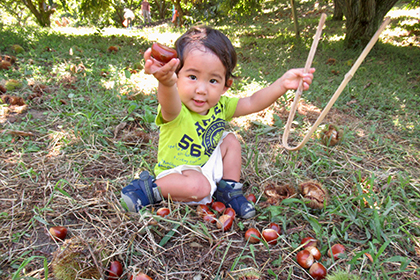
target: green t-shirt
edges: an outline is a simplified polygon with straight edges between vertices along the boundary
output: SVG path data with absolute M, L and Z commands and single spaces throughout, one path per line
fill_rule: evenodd
M 208 160 L 210 156 L 216 147 L 225 129 L 225 123 L 231 120 L 236 108 L 239 98 L 233 98 L 222 96 L 219 101 L 214 107 L 210 109 L 207 115 L 201 115 L 191 111 L 183 104 L 180 114 L 175 119 L 170 122 L 164 123 L 162 118 L 160 105 L 158 108 L 158 114 L 156 118 L 156 124 L 160 127 L 160 131 L 158 153 L 158 162 L 154 170 L 156 176 L 164 170 L 171 169 L 181 165 L 196 165 L 203 166 Z

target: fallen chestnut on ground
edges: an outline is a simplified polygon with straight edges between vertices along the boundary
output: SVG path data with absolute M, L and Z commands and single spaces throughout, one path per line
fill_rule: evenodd
M 229 207 L 228 209 L 227 207 L 224 213 L 226 215 L 228 215 L 234 218 L 236 217 L 236 213 L 234 209 Z
M 321 256 L 321 253 L 317 247 L 313 246 L 310 246 L 305 249 L 308 250 L 313 256 L 316 260 L 320 260 Z
M 268 227 L 269 228 L 275 230 L 280 236 L 281 232 L 281 228 L 280 225 L 279 225 L 276 223 L 273 222 L 269 224 Z
M 258 229 L 252 228 L 251 228 L 247 230 L 245 234 L 245 240 L 249 242 L 250 243 L 259 243 L 260 241 L 261 235 Z
M 325 279 L 326 275 L 327 275 L 327 271 L 325 267 L 321 263 L 317 262 L 312 265 L 309 270 L 309 274 L 316 280 L 320 280 Z
M 223 215 L 221 216 L 220 216 L 217 222 L 217 228 L 222 229 L 224 231 L 228 231 L 231 227 L 233 223 L 233 217 L 229 215 Z
M 252 194 L 248 194 L 246 197 L 247 200 L 254 203 L 255 205 L 256 201 L 256 197 L 255 195 L 251 193 Z
M 314 262 L 314 258 L 312 254 L 307 250 L 306 249 L 297 253 L 296 258 L 297 262 L 304 268 L 306 269 L 310 268 L 313 264 Z
M 131 280 L 153 280 L 152 278 L 147 275 L 143 273 L 140 273 L 135 276 L 136 277 L 131 276 L 130 279 Z
M 163 45 L 159 43 L 153 43 L 151 50 L 151 53 L 152 57 L 161 62 L 165 64 L 169 62 L 172 59 L 177 57 L 177 51 L 167 46 Z
M 304 245 L 303 248 L 308 248 L 306 247 L 312 246 L 316 247 L 318 242 L 315 238 L 310 237 L 306 237 L 302 239 L 301 244 L 302 245 Z
M 164 217 L 168 216 L 170 213 L 170 209 L 163 207 L 164 208 L 160 208 L 158 209 L 156 214 L 159 216 Z
M 201 205 L 198 205 L 196 210 L 198 215 L 202 217 L 203 217 L 207 214 L 212 212 L 211 211 L 208 206 L 204 204 L 199 204 Z
M 269 244 L 272 245 L 276 245 L 277 243 L 277 239 L 279 236 L 278 232 L 276 230 L 269 228 L 262 230 L 262 236 L 265 241 Z
M 217 212 L 218 214 L 222 214 L 225 210 L 226 208 L 225 204 L 219 201 L 217 201 L 212 203 L 211 208 Z
M 203 219 L 205 222 L 216 223 L 217 219 L 216 220 L 216 216 L 215 214 L 211 212 L 212 213 L 208 213 L 203 216 Z
M 49 231 L 53 239 L 57 241 L 62 241 L 66 238 L 67 232 L 67 228 L 62 226 L 54 226 L 49 229 Z
M 327 251 L 327 253 L 329 257 L 333 256 L 334 258 L 334 260 L 336 260 L 338 259 L 340 254 L 344 254 L 345 252 L 345 247 L 342 245 L 337 243 L 332 246 L 330 250 Z
M 108 280 L 109 279 L 117 279 L 121 276 L 123 272 L 123 268 L 121 263 L 118 261 L 112 261 L 108 270 L 109 272 Z

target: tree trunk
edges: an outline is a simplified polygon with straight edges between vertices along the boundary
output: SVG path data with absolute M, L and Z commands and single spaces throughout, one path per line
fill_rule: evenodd
M 50 17 L 55 11 L 52 7 L 48 6 L 46 2 L 43 0 L 37 0 L 34 2 L 31 0 L 23 0 L 24 5 L 29 8 L 31 12 L 35 17 L 39 25 L 43 27 L 49 27 L 51 26 L 51 22 Z
M 164 19 L 165 17 L 167 6 L 167 2 L 164 0 L 156 0 L 155 3 L 157 7 L 157 9 L 159 16 L 160 19 Z
M 340 21 L 344 20 L 343 19 L 344 14 L 343 13 L 342 7 L 339 3 L 339 1 L 335 0 L 334 1 L 334 9 L 333 20 Z
M 382 22 L 385 15 L 393 6 L 398 0 L 336 0 L 341 7 L 346 18 L 346 34 L 345 43 L 346 47 L 353 48 L 366 45 L 377 30 Z

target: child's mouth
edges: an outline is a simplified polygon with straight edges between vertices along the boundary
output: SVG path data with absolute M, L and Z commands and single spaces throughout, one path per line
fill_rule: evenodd
M 200 107 L 204 105 L 205 103 L 205 101 L 197 100 L 193 100 L 195 105 Z

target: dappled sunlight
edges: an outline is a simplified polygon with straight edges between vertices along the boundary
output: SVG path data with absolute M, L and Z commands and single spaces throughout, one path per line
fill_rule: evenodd
M 46 157 L 54 157 L 58 156 L 62 153 L 62 149 L 67 146 L 70 142 L 74 142 L 78 139 L 68 131 L 62 129 L 59 131 L 54 131 L 52 132 L 47 136 L 50 141 L 47 148 L 48 153 L 47 153 Z
M 345 36 L 345 34 L 341 35 L 335 34 L 333 35 L 328 37 L 328 41 L 332 42 L 336 42 L 344 40 Z
M 382 33 L 381 38 L 384 42 L 389 43 L 396 46 L 415 46 L 420 47 L 420 32 L 418 31 L 418 27 L 420 24 L 420 8 L 415 9 L 407 10 L 396 10 L 394 9 L 388 12 L 387 16 L 389 16 L 392 20 L 392 27 L 388 28 Z

